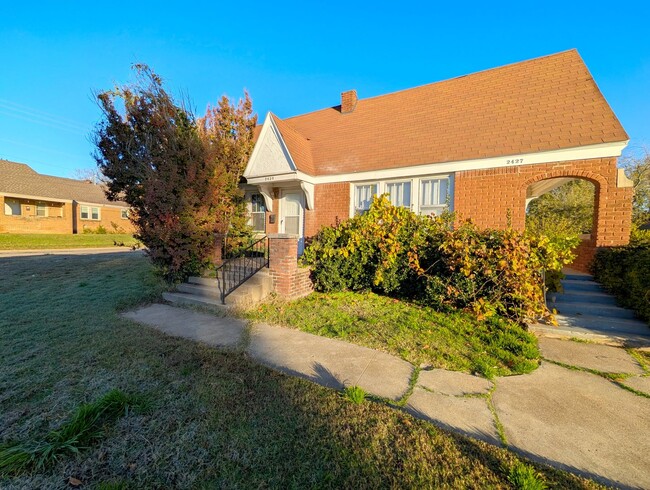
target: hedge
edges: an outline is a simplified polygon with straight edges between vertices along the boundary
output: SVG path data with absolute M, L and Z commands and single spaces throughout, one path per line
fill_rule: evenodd
M 311 267 L 315 288 L 321 291 L 372 290 L 389 296 L 407 298 L 443 311 L 447 309 L 461 309 L 472 311 L 478 318 L 485 318 L 496 314 L 522 322 L 548 315 L 544 302 L 543 270 L 559 270 L 574 258 L 572 250 L 576 243 L 569 239 L 551 239 L 537 235 L 528 235 L 510 228 L 504 230 L 480 229 L 470 221 L 456 223 L 452 213 L 440 217 L 418 215 L 405 208 L 392 206 L 385 196 L 375 198 L 369 211 L 332 227 L 322 229 L 305 252 L 302 263 Z
M 606 248 L 599 249 L 592 265 L 592 272 L 596 280 L 617 297 L 618 302 L 623 306 L 633 309 L 639 317 L 650 323 L 650 244 L 641 246 L 630 246 Z

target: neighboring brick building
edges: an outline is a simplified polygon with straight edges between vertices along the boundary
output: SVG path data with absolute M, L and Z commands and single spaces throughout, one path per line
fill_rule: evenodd
M 255 148 L 244 174 L 254 225 L 260 232 L 296 234 L 302 239 L 314 235 L 323 225 L 331 225 L 368 208 L 373 194 L 387 193 L 394 204 L 406 206 L 421 214 L 438 213 L 447 207 L 485 227 L 505 227 L 509 220 L 515 228 L 524 229 L 526 205 L 535 198 L 574 178 L 592 181 L 596 190 L 594 231 L 581 247 L 576 267 L 585 269 L 596 247 L 627 244 L 630 232 L 632 185 L 615 163 L 629 139 L 576 50 L 568 51 L 369 99 L 358 99 L 355 90 L 341 94 L 341 105 L 282 120 L 270 112 L 258 130 Z
M 128 217 L 128 207 L 126 203 L 108 201 L 101 186 L 82 181 L 39 174 L 28 166 L 23 164 L 0 160 L 0 204 L 3 208 L 0 212 L 0 233 L 58 233 L 63 234 L 82 233 L 86 230 L 96 230 L 100 225 L 109 232 L 131 233 L 135 230 Z

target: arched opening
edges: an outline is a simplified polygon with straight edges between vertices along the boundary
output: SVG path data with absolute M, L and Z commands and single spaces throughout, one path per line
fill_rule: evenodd
M 538 180 L 529 183 L 526 189 L 526 229 L 544 234 L 550 237 L 576 237 L 581 238 L 576 252 L 578 256 L 570 268 L 583 272 L 587 272 L 595 251 L 596 241 L 598 230 L 598 196 L 600 186 L 598 182 L 584 177 L 564 176 L 560 176 Z

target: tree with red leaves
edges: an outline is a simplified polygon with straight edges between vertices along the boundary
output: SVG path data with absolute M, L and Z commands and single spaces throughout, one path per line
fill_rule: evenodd
M 96 150 L 94 156 L 100 170 L 106 178 L 106 193 L 108 198 L 125 200 L 132 209 L 130 217 L 137 229 L 136 237 L 144 244 L 153 263 L 161 269 L 166 279 L 180 282 L 190 275 L 198 274 L 209 266 L 216 233 L 225 233 L 245 212 L 238 183 L 253 146 L 253 131 L 256 121 L 249 95 L 236 106 L 232 106 L 227 98 L 223 97 L 216 108 L 209 108 L 205 117 L 198 120 L 188 109 L 178 103 L 164 90 L 161 78 L 145 65 L 134 65 L 136 82 L 97 94 L 103 116 L 94 135 Z

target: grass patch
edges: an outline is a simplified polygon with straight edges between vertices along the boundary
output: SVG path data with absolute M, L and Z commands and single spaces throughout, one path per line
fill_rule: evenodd
M 637 361 L 642 368 L 644 372 L 644 376 L 650 375 L 650 352 L 642 350 L 632 349 L 626 349 L 629 354 Z
M 50 432 L 43 441 L 16 442 L 0 445 L 0 475 L 13 475 L 35 470 L 40 471 L 56 461 L 62 456 L 76 454 L 102 437 L 104 427 L 135 406 L 141 406 L 141 402 L 138 398 L 129 396 L 118 390 L 113 389 L 95 402 L 84 404 L 79 407 L 73 417 L 58 429 Z
M 367 394 L 363 389 L 357 386 L 349 386 L 344 389 L 343 393 L 343 397 L 347 400 L 355 404 L 361 404 L 365 401 Z
M 69 257 L 52 256 L 0 259 L 0 430 L 0 440 L 37 440 L 52 427 L 62 427 L 83 401 L 98 399 L 115 386 L 127 393 L 148 393 L 149 410 L 118 418 L 107 431 L 86 450 L 62 457 L 41 471 L 0 478 L 1 488 L 62 488 L 70 477 L 80 480 L 84 488 L 484 488 L 512 488 L 506 469 L 521 459 L 509 451 L 442 430 L 381 403 L 367 402 L 357 405 L 344 400 L 337 392 L 256 365 L 243 354 L 216 350 L 192 341 L 169 337 L 118 317 L 117 310 L 156 298 L 163 287 L 141 254 L 113 254 Z M 549 485 L 559 488 L 601 488 L 595 483 L 549 467 L 535 465 Z
M 539 364 L 539 352 L 536 339 L 533 335 L 514 323 L 498 318 L 480 321 L 465 313 L 442 314 L 430 308 L 407 303 L 372 293 L 341 292 L 328 294 L 314 293 L 304 298 L 291 302 L 276 300 L 259 306 L 247 312 L 247 317 L 254 320 L 285 325 L 322 336 L 341 339 L 385 351 L 398 356 L 416 365 L 425 364 L 440 368 L 470 372 L 490 378 L 499 375 L 521 374 L 533 371 Z
M 510 469 L 508 479 L 517 490 L 543 490 L 547 488 L 546 484 L 541 478 L 537 471 L 531 466 L 521 462 L 516 462 Z
M 132 247 L 139 243 L 132 235 L 128 234 L 17 234 L 0 234 L 0 250 L 41 249 L 91 248 L 96 248 L 120 246 Z

